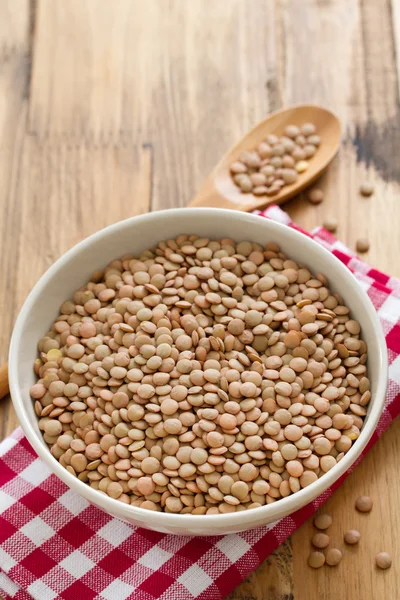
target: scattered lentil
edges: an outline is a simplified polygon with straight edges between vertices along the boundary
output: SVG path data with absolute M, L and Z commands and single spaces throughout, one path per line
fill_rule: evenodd
M 337 566 L 340 562 L 342 558 L 342 553 L 339 549 L 335 548 L 330 548 L 326 553 L 326 564 L 330 566 Z
M 316 551 L 310 553 L 308 561 L 309 566 L 315 569 L 317 569 L 321 567 L 325 564 L 325 556 L 322 552 Z
M 315 188 L 313 188 L 308 192 L 307 197 L 309 201 L 313 204 L 320 204 L 324 199 L 324 194 L 322 190 Z
M 365 181 L 363 182 L 362 182 L 359 189 L 360 189 L 360 193 L 364 196 L 370 196 L 373 194 L 374 190 L 374 186 L 371 182 Z
M 321 549 L 326 548 L 329 544 L 330 540 L 329 536 L 323 533 L 317 533 L 313 536 L 312 540 L 312 544 L 317 548 Z
M 364 238 L 359 238 L 356 242 L 356 250 L 361 253 L 364 253 L 368 251 L 370 247 L 370 244 L 368 239 Z
M 372 510 L 373 504 L 373 502 L 371 498 L 367 496 L 361 496 L 357 498 L 355 505 L 356 508 L 359 512 L 368 513 Z
M 323 227 L 328 231 L 330 232 L 334 232 L 336 231 L 338 226 L 338 222 L 336 218 L 332 217 L 329 217 L 325 219 L 323 223 Z
M 361 534 L 356 530 L 348 530 L 344 535 L 344 541 L 348 544 L 353 545 L 358 543 L 361 537 Z
M 385 552 L 381 552 L 376 555 L 376 564 L 378 568 L 383 569 L 389 569 L 392 563 L 392 560 L 389 554 Z

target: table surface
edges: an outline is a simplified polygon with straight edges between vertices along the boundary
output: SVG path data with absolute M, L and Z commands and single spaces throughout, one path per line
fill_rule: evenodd
M 30 288 L 55 259 L 79 240 L 107 224 L 150 210 L 186 205 L 223 153 L 256 122 L 280 107 L 303 103 L 318 103 L 335 110 L 344 125 L 341 152 L 318 185 L 325 191 L 326 200 L 317 207 L 310 205 L 303 195 L 284 206 L 296 222 L 309 229 L 321 223 L 326 216 L 337 216 L 339 238 L 353 248 L 358 237 L 367 237 L 372 244 L 366 260 L 388 273 L 400 276 L 400 194 L 400 112 L 399 108 L 400 0 L 393 0 L 169 0 L 0 0 L 0 204 L 1 216 L 0 358 L 5 360 L 13 322 Z M 400 423 L 396 422 L 325 507 L 333 516 L 332 539 L 340 546 L 345 529 L 358 527 L 364 536 L 358 548 L 346 552 L 340 567 L 313 571 L 306 566 L 313 524 L 306 523 L 228 597 L 232 600 L 279 600 L 400 598 L 400 539 L 398 458 L 400 450 Z M 16 427 L 17 421 L 8 398 L 0 407 L 0 440 Z M 355 514 L 354 499 L 363 492 L 372 496 L 375 504 L 370 516 Z M 394 566 L 385 573 L 374 569 L 374 554 L 384 549 L 394 556 Z M 375 184 L 375 194 L 366 200 L 358 194 L 359 183 L 367 179 Z

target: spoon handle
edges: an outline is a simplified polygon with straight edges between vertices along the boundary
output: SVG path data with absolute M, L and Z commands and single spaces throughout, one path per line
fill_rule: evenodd
M 8 365 L 9 364 L 5 363 L 4 364 L 0 366 L 0 399 L 1 399 L 6 396 L 9 392 L 8 373 Z
M 228 182 L 229 188 L 224 194 L 224 181 L 219 182 L 218 188 L 215 184 L 213 173 L 204 183 L 194 198 L 188 205 L 192 207 L 207 207 L 220 208 L 250 212 L 256 209 L 265 208 L 271 204 L 277 203 L 277 197 L 269 197 L 265 196 L 261 197 L 257 197 L 252 194 L 245 194 L 240 192 L 239 189 L 232 191 L 232 183 Z

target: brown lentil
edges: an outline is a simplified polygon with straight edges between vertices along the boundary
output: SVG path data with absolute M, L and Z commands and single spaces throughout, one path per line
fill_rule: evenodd
M 373 502 L 371 498 L 367 496 L 361 496 L 357 498 L 355 505 L 356 509 L 360 512 L 367 513 L 371 511 L 373 506 Z
M 344 535 L 344 541 L 348 544 L 353 545 L 358 543 L 361 537 L 361 534 L 356 530 L 348 530 Z
M 342 553 L 339 549 L 335 548 L 330 548 L 326 553 L 326 564 L 330 566 L 335 566 L 339 564 L 342 558 Z
M 385 552 L 382 552 L 376 555 L 376 564 L 378 568 L 383 569 L 389 569 L 392 563 L 392 560 L 389 554 Z
M 361 253 L 364 253 L 368 251 L 370 247 L 370 245 L 369 241 L 365 238 L 361 238 L 356 241 L 356 250 Z
M 317 569 L 321 567 L 325 564 L 325 557 L 323 553 L 318 551 L 315 551 L 310 553 L 308 561 L 309 566 L 315 569 Z
M 307 195 L 308 200 L 313 204 L 320 204 L 324 199 L 324 194 L 322 190 L 315 188 L 313 188 Z
M 38 379 L 31 389 L 39 425 L 54 457 L 73 475 L 116 500 L 153 510 L 187 514 L 215 514 L 250 509 L 277 501 L 310 485 L 335 465 L 358 437 L 371 395 L 366 369 L 367 349 L 359 325 L 338 295 L 331 295 L 325 276 L 312 273 L 283 254 L 277 244 L 237 243 L 229 239 L 215 241 L 183 234 L 135 257 L 128 255 L 112 262 L 60 308 L 62 317 L 38 343 L 39 357 L 34 365 Z M 283 152 L 296 152 L 301 162 L 307 128 L 282 140 Z M 235 177 L 258 167 L 257 155 L 249 153 L 234 167 Z M 276 160 L 286 156 L 271 138 L 261 151 Z M 326 529 L 332 521 L 328 515 L 319 515 L 314 522 L 317 528 Z M 295 165 L 286 160 L 281 180 Z M 325 544 L 326 534 L 315 535 L 317 545 Z M 252 171 L 250 181 L 261 182 Z
M 328 231 L 334 233 L 332 232 L 336 232 L 338 226 L 338 222 L 336 218 L 332 217 L 328 217 L 330 218 L 326 218 L 323 223 L 323 227 Z
M 329 544 L 330 540 L 329 536 L 323 533 L 318 533 L 313 536 L 312 541 L 313 546 L 320 549 L 326 548 Z
M 314 525 L 317 529 L 321 529 L 324 530 L 329 528 L 332 524 L 332 519 L 331 515 L 324 514 L 322 515 L 317 515 L 314 519 Z
M 374 186 L 371 182 L 365 181 L 360 184 L 360 189 L 359 187 L 360 193 L 364 196 L 370 196 L 373 194 L 374 190 Z
M 313 157 L 320 142 L 319 136 L 315 134 L 316 126 L 310 123 L 306 123 L 300 128 L 294 125 L 289 125 L 284 129 L 284 136 L 268 135 L 266 140 L 260 143 L 256 150 L 243 152 L 239 158 L 230 164 L 230 172 L 233 180 L 243 193 L 251 192 L 258 196 L 273 195 L 279 192 L 282 187 L 296 183 L 300 174 L 308 168 L 308 163 L 305 159 Z M 170 259 L 176 259 L 177 254 L 171 254 Z M 197 259 L 203 256 L 196 253 Z

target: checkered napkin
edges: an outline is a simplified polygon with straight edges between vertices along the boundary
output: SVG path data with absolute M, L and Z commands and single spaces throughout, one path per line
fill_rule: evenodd
M 199 538 L 173 536 L 134 527 L 109 516 L 88 503 L 55 477 L 37 457 L 19 428 L 0 445 L 0 590 L 5 598 L 48 600 L 56 599 L 71 600 L 155 600 L 218 600 L 227 595 L 328 498 L 348 473 L 315 501 L 292 515 L 272 524 L 239 534 Z M 314 239 L 335 254 L 354 274 L 371 299 L 379 315 L 386 338 L 389 355 L 389 382 L 385 408 L 375 433 L 364 452 L 376 442 L 400 411 L 400 281 L 369 267 L 325 230 L 319 229 L 310 234 Z M 298 229 L 284 212 L 274 206 L 259 214 Z

